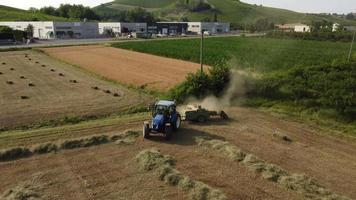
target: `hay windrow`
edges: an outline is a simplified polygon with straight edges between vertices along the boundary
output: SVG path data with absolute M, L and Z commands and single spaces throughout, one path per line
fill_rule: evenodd
M 19 148 L 14 148 L 1 151 L 0 152 L 0 161 L 8 161 L 17 159 L 31 156 L 32 152 L 29 149 L 25 148 L 17 147 Z
M 167 185 L 176 186 L 189 193 L 189 199 L 196 200 L 226 200 L 227 198 L 221 191 L 213 188 L 201 182 L 193 180 L 190 177 L 183 174 L 179 171 L 175 169 L 175 161 L 172 157 L 165 155 L 161 154 L 158 150 L 154 149 L 149 149 L 141 152 L 136 156 L 136 160 L 142 170 L 147 171 L 152 171 L 156 173 L 160 180 L 164 181 Z
M 56 144 L 50 143 L 46 143 L 48 144 L 41 144 L 35 147 L 34 146 L 33 153 L 38 154 L 44 154 L 53 152 L 57 152 L 58 150 L 58 146 Z
M 90 137 L 75 139 L 66 140 L 61 142 L 56 143 L 52 143 L 40 144 L 32 147 L 31 150 L 27 148 L 19 147 L 15 148 L 7 149 L 0 151 L 0 162 L 9 161 L 22 158 L 28 157 L 34 154 L 45 154 L 54 152 L 55 153 L 61 150 L 90 147 L 108 143 L 115 142 L 120 145 L 124 144 L 128 145 L 130 144 L 134 144 L 136 139 L 141 133 L 134 131 L 127 131 L 124 133 L 119 135 L 115 135 L 110 137 L 107 135 L 92 136 Z
M 349 198 L 334 194 L 330 191 L 324 187 L 318 184 L 310 178 L 302 174 L 292 174 L 278 166 L 268 163 L 265 161 L 252 154 L 246 153 L 237 148 L 236 146 L 224 141 L 218 140 L 209 140 L 201 138 L 195 138 L 198 145 L 206 148 L 222 155 L 226 157 L 232 161 L 237 161 L 241 164 L 245 166 L 250 170 L 261 175 L 265 179 L 279 184 L 290 190 L 296 191 L 301 194 L 307 199 L 320 200 L 320 199 L 327 200 L 348 200 Z

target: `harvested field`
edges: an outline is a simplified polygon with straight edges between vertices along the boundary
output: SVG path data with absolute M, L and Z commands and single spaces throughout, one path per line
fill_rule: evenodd
M 60 120 L 64 121 L 72 119 L 101 116 L 119 113 L 137 105 L 146 104 L 150 98 L 144 95 L 128 89 L 99 79 L 83 71 L 72 66 L 53 59 L 45 54 L 33 51 L 18 51 L 14 52 L 0 52 L 0 60 L 6 61 L 6 66 L 0 66 L 0 71 L 8 71 L 0 76 L 0 129 L 10 129 L 15 127 L 24 126 L 35 124 L 45 124 L 52 120 Z M 110 91 L 120 94 L 120 97 L 116 97 L 99 92 L 90 88 L 93 86 L 110 89 Z M 60 76 L 26 58 L 25 53 L 30 57 L 39 62 L 51 67 L 51 69 L 67 76 Z M 7 69 L 12 66 L 17 70 L 11 71 Z
M 53 153 L 24 157 L 15 161 L 0 162 L 0 195 L 9 189 L 14 188 L 20 183 L 31 180 L 33 176 L 39 172 L 44 172 L 44 177 L 41 181 L 42 188 L 41 194 L 50 198 L 73 199 L 189 199 L 191 191 L 183 188 L 187 183 L 180 178 L 186 176 L 193 180 L 201 182 L 224 193 L 230 199 L 305 199 L 305 195 L 299 192 L 304 190 L 305 183 L 310 184 L 315 188 L 317 183 L 335 193 L 355 199 L 356 195 L 354 188 L 356 184 L 356 142 L 327 135 L 320 130 L 295 122 L 288 121 L 249 109 L 234 107 L 227 111 L 232 120 L 222 121 L 214 120 L 207 124 L 196 124 L 184 123 L 182 129 L 174 135 L 171 141 L 167 142 L 163 137 L 153 136 L 151 140 L 143 140 L 142 137 L 128 139 L 118 137 L 117 134 L 127 129 L 141 130 L 145 116 L 117 118 L 108 121 L 102 120 L 89 121 L 82 124 L 20 132 L 16 131 L 0 134 L 0 149 L 14 145 L 23 144 L 24 148 L 30 149 L 36 142 L 45 144 L 59 138 L 68 138 L 67 141 L 79 141 L 77 146 L 81 147 L 87 141 L 103 141 L 89 135 L 114 135 L 108 139 L 118 141 L 85 148 L 61 150 L 54 154 Z M 162 171 L 158 168 L 151 171 L 142 170 L 141 166 L 146 166 L 147 162 L 137 162 L 136 158 L 139 153 L 152 148 L 159 149 L 162 155 L 170 155 L 175 161 L 170 172 L 167 167 Z M 213 152 L 200 146 L 198 138 L 208 138 L 213 142 L 203 146 L 213 145 L 217 152 Z M 55 151 L 53 146 L 40 145 L 37 149 L 38 153 Z M 275 136 L 276 133 L 293 138 L 291 142 Z M 75 139 L 76 136 L 93 138 L 89 140 Z M 276 174 L 282 174 L 285 178 L 276 178 Z M 265 162 L 266 166 L 261 165 L 261 160 Z M 153 159 L 154 164 L 161 161 Z M 291 176 L 285 176 L 287 171 Z M 164 180 L 160 180 L 162 174 Z
M 73 47 L 69 47 L 47 48 L 43 49 L 47 54 L 89 70 L 109 79 L 130 85 L 144 88 L 146 87 L 153 90 L 159 90 L 164 91 L 183 81 L 188 73 L 194 72 L 201 67 L 197 64 L 184 61 L 160 57 L 116 48 L 101 46 L 77 46 Z

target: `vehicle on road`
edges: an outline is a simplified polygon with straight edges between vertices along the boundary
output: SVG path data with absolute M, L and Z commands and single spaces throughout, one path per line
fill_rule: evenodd
M 164 134 L 166 139 L 168 140 L 171 138 L 172 132 L 176 131 L 180 128 L 181 124 L 181 116 L 178 111 L 177 113 L 176 106 L 176 105 L 175 101 L 161 100 L 156 102 L 152 107 L 151 105 L 152 114 L 152 118 L 150 122 L 144 122 L 143 129 L 143 136 L 145 139 L 149 139 L 152 133 L 159 133 Z

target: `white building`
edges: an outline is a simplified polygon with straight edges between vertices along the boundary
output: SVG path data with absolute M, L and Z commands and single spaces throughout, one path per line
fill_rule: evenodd
M 311 32 L 311 30 L 310 26 L 302 24 L 298 24 L 300 25 L 295 25 L 294 30 L 295 32 L 299 32 L 303 33 L 307 32 Z
M 147 23 L 131 23 L 113 22 L 100 22 L 98 23 L 99 29 L 99 34 L 105 34 L 106 30 L 108 30 L 112 31 L 115 35 L 119 35 L 123 33 L 145 33 L 147 30 Z
M 18 30 L 25 31 L 30 23 L 33 27 L 34 31 L 33 32 L 33 38 L 44 39 L 69 38 L 94 38 L 99 36 L 98 30 L 98 23 L 94 22 L 64 22 L 42 21 L 24 21 L 22 22 L 0 22 L 0 26 L 7 26 L 13 29 Z
M 222 33 L 226 33 L 230 32 L 230 23 L 209 22 L 188 22 L 188 32 L 192 32 L 195 33 L 200 34 L 205 31 L 207 31 L 211 33 L 212 34 Z

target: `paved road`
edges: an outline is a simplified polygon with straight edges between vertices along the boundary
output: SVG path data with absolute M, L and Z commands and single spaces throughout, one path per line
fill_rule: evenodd
M 24 48 L 42 47 L 61 46 L 82 45 L 97 44 L 114 43 L 119 42 L 138 41 L 159 40 L 164 40 L 185 39 L 198 38 L 201 36 L 189 36 L 187 37 L 170 37 L 166 38 L 146 39 L 120 39 L 106 38 L 84 39 L 72 39 L 50 40 L 41 40 L 29 45 L 7 45 L 1 46 L 0 44 L 0 50 L 3 49 Z M 221 35 L 207 36 L 205 37 L 228 37 L 241 36 L 241 34 L 223 34 L 225 35 Z M 260 36 L 263 34 L 248 34 L 246 36 Z

